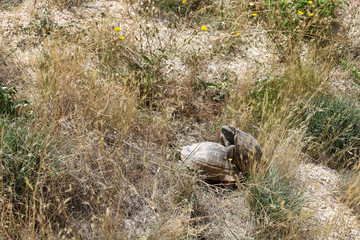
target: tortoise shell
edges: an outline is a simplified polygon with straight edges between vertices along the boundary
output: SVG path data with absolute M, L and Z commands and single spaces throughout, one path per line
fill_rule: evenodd
M 222 126 L 222 132 L 221 141 L 225 146 L 229 146 L 233 145 L 235 146 L 234 157 L 233 161 L 234 163 L 242 173 L 248 174 L 250 170 L 256 168 L 260 162 L 263 154 L 262 150 L 257 140 L 251 135 L 238 129 L 228 126 Z
M 185 165 L 194 170 L 204 175 L 205 179 L 212 181 L 227 182 L 235 182 L 237 178 L 236 176 L 239 172 L 235 165 L 231 163 L 231 153 L 228 152 L 228 148 L 220 144 L 212 142 L 200 142 L 185 146 L 181 150 L 181 158 Z

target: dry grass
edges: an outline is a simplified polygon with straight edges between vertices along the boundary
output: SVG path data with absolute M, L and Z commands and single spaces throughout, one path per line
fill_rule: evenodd
M 8 182 L 1 178 L 0 227 L 3 238 L 162 239 L 310 239 L 324 235 L 314 213 L 307 209 L 312 196 L 305 196 L 297 177 L 300 165 L 309 159 L 307 153 L 302 151 L 306 143 L 302 140 L 308 122 L 299 122 L 297 106 L 321 92 L 331 92 L 330 71 L 337 62 L 337 46 L 348 42 L 335 36 L 327 44 L 296 38 L 292 51 L 280 52 L 277 39 L 289 41 L 284 32 L 268 28 L 272 22 L 254 18 L 248 0 L 234 5 L 226 1 L 211 1 L 210 5 L 190 5 L 179 12 L 173 8 L 182 2 L 155 1 L 154 8 L 139 1 L 109 2 L 97 1 L 85 3 L 101 13 L 80 7 L 83 1 L 55 1 L 66 16 L 68 7 L 78 6 L 71 11 L 83 16 L 73 23 L 59 18 L 50 7 L 48 16 L 27 16 L 26 41 L 17 37 L 25 34 L 24 30 L 6 29 L 14 39 L 10 49 L 1 45 L 0 79 L 4 84 L 18 87 L 26 98 L 32 101 L 31 106 L 23 110 L 23 128 L 37 136 L 38 129 L 44 129 L 45 135 L 34 139 L 31 145 L 11 141 L 17 149 L 31 149 L 46 144 L 36 152 L 43 157 L 31 175 L 16 174 L 26 184 L 17 197 L 12 197 Z M 263 162 L 251 178 L 237 183 L 233 188 L 208 184 L 178 162 L 177 147 L 203 140 L 218 141 L 220 126 L 225 124 L 235 126 L 252 134 L 257 138 L 264 152 Z M 345 201 L 358 212 L 358 180 L 355 175 L 350 181 Z M 2 132 L 1 153 L 9 149 L 10 143 Z M 25 156 L 7 154 L 20 166 Z M 2 158 L 2 172 L 7 169 L 5 154 Z M 13 120 L 8 119 L 3 123 L 10 128 Z M 14 137 L 21 137 L 21 131 L 14 131 Z M 200 31 L 203 25 L 208 26 L 208 31 Z M 25 1 L 23 8 L 28 7 L 31 2 Z M 46 148 L 51 143 L 53 147 L 51 151 Z M 172 23 L 174 15 L 178 21 Z

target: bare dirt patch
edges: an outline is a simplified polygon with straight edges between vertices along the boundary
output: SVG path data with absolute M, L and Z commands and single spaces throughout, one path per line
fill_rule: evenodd
M 303 184 L 308 202 L 307 210 L 313 213 L 315 218 L 315 224 L 321 224 L 321 235 L 315 239 L 360 239 L 360 224 L 357 219 L 357 216 L 344 204 L 338 200 L 334 193 L 337 191 L 338 181 L 340 181 L 340 176 L 336 171 L 329 168 L 310 163 L 308 164 L 301 164 L 299 168 L 298 178 Z

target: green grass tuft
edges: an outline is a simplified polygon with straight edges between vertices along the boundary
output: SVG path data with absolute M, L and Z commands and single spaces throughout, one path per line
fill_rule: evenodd
M 2 86 L 4 87 L 0 87 L 0 114 L 3 115 L 14 115 L 22 108 L 26 106 L 29 102 L 25 99 L 20 100 L 16 100 L 15 98 L 18 93 L 17 89 L 14 87 L 9 87 L 11 88 L 6 87 Z
M 40 123 L 32 119 L 27 120 L 20 118 L 15 119 L 1 118 L 0 123 L 1 137 L 0 154 L 2 167 L 1 180 L 1 187 L 2 195 L 7 197 L 7 199 L 13 199 L 14 207 L 18 210 L 24 211 L 24 204 L 34 195 L 46 176 L 50 174 L 54 170 L 55 164 L 53 154 L 55 144 L 50 135 L 50 130 L 45 126 L 41 126 Z
M 280 171 L 279 167 L 273 167 L 266 171 L 263 178 L 258 176 L 250 180 L 249 185 L 249 189 L 248 202 L 253 213 L 253 220 L 255 220 L 255 236 L 260 239 L 282 239 L 287 236 L 287 234 L 298 231 L 303 227 L 304 227 L 302 222 L 298 220 L 305 202 L 304 196 L 300 193 L 296 191 L 296 186 L 285 174 Z M 294 229 L 289 229 L 290 224 Z
M 308 126 L 305 136 L 309 141 L 307 150 L 313 158 L 318 159 L 329 166 L 335 168 L 342 168 L 350 167 L 354 165 L 360 149 L 360 125 L 359 121 L 360 115 L 360 108 L 353 102 L 349 100 L 337 98 L 330 95 L 323 94 L 314 98 L 301 115 L 304 121 L 308 120 Z
M 325 30 L 329 28 L 329 23 L 336 18 L 336 12 L 344 1 L 332 0 L 310 1 L 306 0 L 294 1 L 272 1 L 265 1 L 260 4 L 256 5 L 257 9 L 264 11 L 259 14 L 266 22 L 274 25 L 276 29 L 290 32 L 290 31 L 302 29 L 302 31 L 306 30 L 308 34 L 313 34 L 314 32 L 319 30 L 320 26 L 324 26 Z

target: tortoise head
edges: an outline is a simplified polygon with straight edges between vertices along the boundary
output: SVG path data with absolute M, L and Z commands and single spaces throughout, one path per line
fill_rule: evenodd
M 222 128 L 221 129 L 223 134 L 228 141 L 232 144 L 234 144 L 235 133 L 235 129 L 229 126 L 222 126 Z

